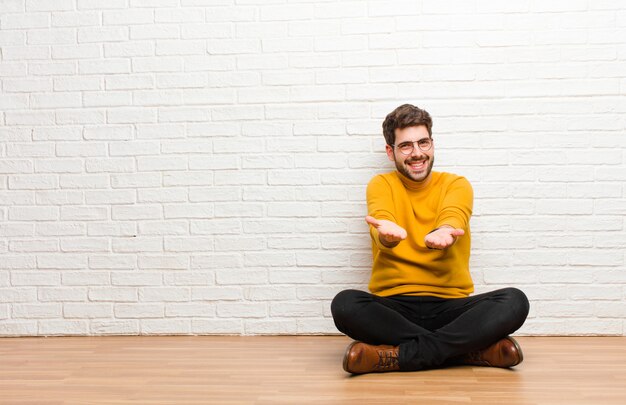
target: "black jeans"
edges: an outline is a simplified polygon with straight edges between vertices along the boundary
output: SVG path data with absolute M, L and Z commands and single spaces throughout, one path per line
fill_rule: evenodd
M 399 365 L 401 370 L 418 370 L 454 364 L 458 357 L 473 351 L 483 349 L 520 328 L 528 315 L 529 303 L 525 293 L 515 288 L 507 288 L 464 298 L 447 299 L 432 297 L 402 296 L 381 297 L 357 290 L 343 290 L 332 300 L 331 309 L 336 327 L 351 338 L 374 345 L 386 344 L 399 346 Z

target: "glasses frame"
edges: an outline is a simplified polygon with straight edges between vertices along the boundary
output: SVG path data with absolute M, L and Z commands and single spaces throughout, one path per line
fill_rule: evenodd
M 428 137 L 430 138 L 423 138 L 419 140 L 415 141 L 411 141 L 411 150 L 407 153 L 406 153 L 401 150 L 400 150 L 399 146 L 395 144 L 391 144 L 391 146 L 398 149 L 400 153 L 406 156 L 411 155 L 415 150 L 415 145 L 417 142 L 417 147 L 420 151 L 425 152 L 426 152 L 432 149 L 434 142 L 433 138 Z M 429 140 L 430 142 L 430 146 L 426 149 L 422 149 L 424 148 L 420 147 L 419 142 L 424 141 L 424 140 Z M 402 144 L 410 142 L 408 141 L 406 142 L 402 142 Z

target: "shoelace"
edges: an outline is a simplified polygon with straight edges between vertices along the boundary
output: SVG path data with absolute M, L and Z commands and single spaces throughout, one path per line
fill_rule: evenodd
M 393 368 L 397 368 L 399 364 L 398 356 L 396 352 L 392 350 L 384 351 L 380 350 L 378 353 L 379 359 L 378 363 L 375 367 L 376 369 L 383 370 Z
M 482 351 L 474 351 L 474 352 L 467 353 L 465 357 L 465 361 L 472 364 L 479 364 L 488 365 L 489 363 L 485 360 L 482 357 Z

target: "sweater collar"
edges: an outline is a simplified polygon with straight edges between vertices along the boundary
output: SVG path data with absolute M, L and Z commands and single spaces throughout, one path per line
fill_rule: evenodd
M 432 171 L 426 179 L 420 182 L 415 181 L 408 178 L 399 172 L 395 171 L 396 176 L 397 176 L 405 187 L 406 188 L 413 191 L 420 191 L 425 189 L 429 186 L 432 181 L 434 173 Z

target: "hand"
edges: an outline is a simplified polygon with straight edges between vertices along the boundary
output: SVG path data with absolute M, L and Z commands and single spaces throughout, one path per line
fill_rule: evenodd
M 379 220 L 373 217 L 368 215 L 365 219 L 367 223 L 373 226 L 378 230 L 380 242 L 384 245 L 388 247 L 392 247 L 396 245 L 407 237 L 407 231 L 403 228 L 391 221 L 387 220 Z
M 427 247 L 434 249 L 444 249 L 452 245 L 456 242 L 456 238 L 465 234 L 464 230 L 459 228 L 445 227 L 441 227 L 435 231 L 430 233 L 426 235 L 424 240 Z

